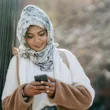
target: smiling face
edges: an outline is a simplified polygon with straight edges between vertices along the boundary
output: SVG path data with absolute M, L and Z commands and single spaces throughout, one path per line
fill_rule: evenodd
M 30 48 L 36 51 L 40 51 L 44 49 L 45 48 L 47 44 L 48 38 L 47 30 L 35 25 L 34 26 L 30 26 L 26 33 L 25 38 L 26 43 L 27 43 Z

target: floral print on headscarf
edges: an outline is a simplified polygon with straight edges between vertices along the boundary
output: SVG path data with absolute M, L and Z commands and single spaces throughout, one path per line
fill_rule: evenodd
M 25 58 L 29 58 L 34 64 L 39 66 L 42 72 L 43 71 L 52 71 L 53 69 L 53 51 L 55 47 L 54 39 L 53 35 L 54 37 L 53 27 L 51 22 L 49 18 L 46 14 L 46 13 L 41 10 L 41 9 L 36 6 L 32 5 L 27 5 L 29 6 L 26 6 L 23 10 L 21 14 L 21 16 L 17 26 L 17 36 L 20 42 L 19 51 L 20 56 Z M 36 51 L 30 48 L 26 43 L 24 39 L 24 37 L 26 33 L 26 32 L 30 25 L 36 25 L 42 28 L 43 28 L 47 29 L 48 35 L 48 43 L 46 47 L 41 51 Z

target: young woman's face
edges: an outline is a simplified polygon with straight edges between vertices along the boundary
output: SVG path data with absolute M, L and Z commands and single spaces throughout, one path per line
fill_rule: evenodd
M 47 30 L 42 28 L 38 26 L 30 26 L 26 33 L 25 38 L 26 43 L 27 43 L 30 48 L 36 51 L 40 51 L 44 49 L 45 48 L 47 44 L 48 38 Z

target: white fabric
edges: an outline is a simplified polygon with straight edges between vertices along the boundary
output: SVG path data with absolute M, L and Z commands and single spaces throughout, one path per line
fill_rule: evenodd
M 34 80 L 34 75 L 43 74 L 47 74 L 47 75 L 55 78 L 67 84 L 77 83 L 78 85 L 82 85 L 86 87 L 90 93 L 92 97 L 92 101 L 94 99 L 94 95 L 95 95 L 94 91 L 90 84 L 90 80 L 88 78 L 85 74 L 81 66 L 75 57 L 72 53 L 68 51 L 63 49 L 64 52 L 67 58 L 69 65 L 69 70 L 66 64 L 64 63 L 62 59 L 59 55 L 57 48 L 54 52 L 54 70 L 51 72 L 44 72 L 42 71 L 35 65 L 29 60 L 28 59 L 20 58 L 20 83 L 21 85 L 27 82 L 30 82 Z M 14 90 L 18 87 L 16 75 L 16 59 L 17 58 L 13 57 L 10 63 L 10 64 L 7 75 L 5 86 L 2 97 L 2 101 L 6 96 L 8 96 L 13 93 Z M 34 101 L 33 103 L 32 110 L 39 110 L 45 106 L 46 105 L 54 105 L 54 104 L 50 102 L 50 101 L 45 93 L 42 94 L 34 97 Z

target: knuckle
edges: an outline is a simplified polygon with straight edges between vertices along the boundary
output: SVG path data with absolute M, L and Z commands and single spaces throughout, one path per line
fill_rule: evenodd
M 52 91 L 54 91 L 54 88 L 52 88 Z
M 45 85 L 48 85 L 48 82 L 44 82 Z
M 41 86 L 38 88 L 42 89 L 45 87 Z
M 40 85 L 40 82 L 36 82 L 36 85 Z
M 34 85 L 34 82 L 32 82 L 29 84 Z
M 34 88 L 39 89 L 39 86 L 37 86 Z

